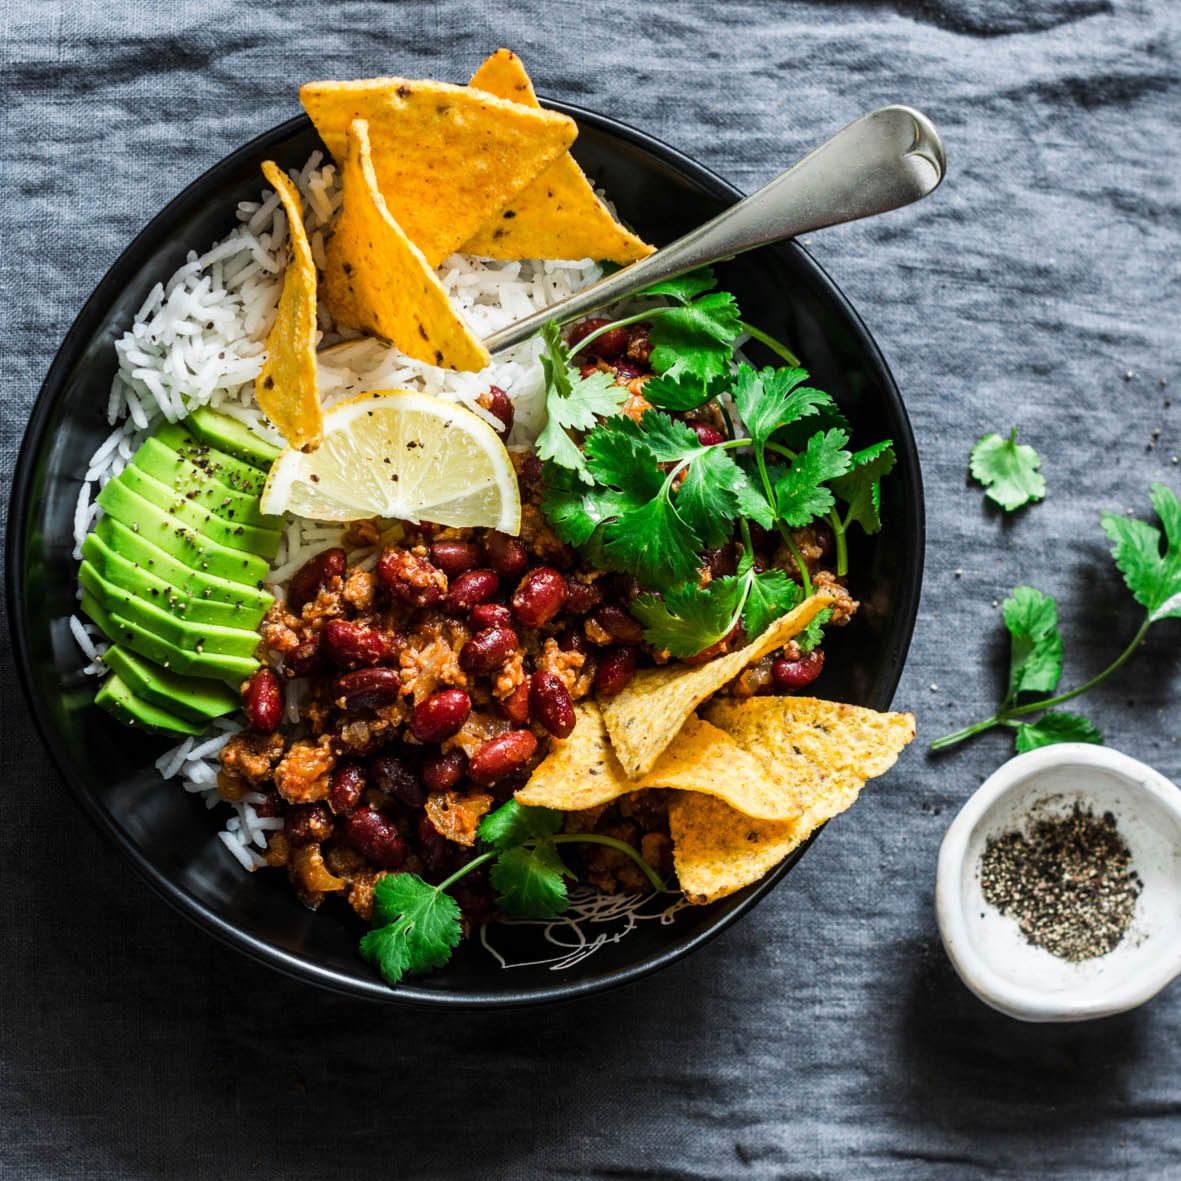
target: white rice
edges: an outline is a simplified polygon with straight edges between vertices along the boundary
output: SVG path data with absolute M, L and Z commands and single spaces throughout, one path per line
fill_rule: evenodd
M 287 221 L 276 194 L 265 189 L 257 202 L 240 202 L 235 229 L 201 255 L 193 250 L 169 280 L 152 288 L 128 329 L 115 344 L 118 366 L 106 409 L 113 431 L 95 451 L 81 480 L 74 518 L 75 557 L 101 511 L 92 497 L 126 465 L 143 439 L 161 420 L 176 421 L 206 404 L 239 420 L 275 443 L 283 442 L 262 416 L 254 397 L 254 383 L 265 356 L 265 339 L 274 319 L 287 259 Z M 480 374 L 454 373 L 429 366 L 348 332 L 338 332 L 321 307 L 319 346 L 340 346 L 321 355 L 317 374 L 325 406 L 371 388 L 418 389 L 461 404 L 496 425 L 475 399 L 493 384 L 505 390 L 515 404 L 514 442 L 529 442 L 544 424 L 544 383 L 535 340 L 499 356 Z M 444 260 L 437 273 L 452 302 L 479 336 L 485 336 L 599 279 L 601 271 L 593 261 L 492 261 L 458 254 Z M 215 723 L 209 741 L 187 739 L 156 762 L 163 779 L 179 779 L 185 790 L 201 796 L 209 808 L 224 802 L 233 810 L 219 839 L 246 870 L 261 867 L 266 833 L 282 826 L 282 820 L 256 816 L 260 794 L 229 804 L 217 792 L 218 752 L 239 725 L 223 719 Z M 335 167 L 316 152 L 293 177 L 303 199 L 303 212 L 314 259 L 323 267 L 325 234 L 339 211 L 341 196 Z M 312 553 L 341 542 L 341 527 L 290 518 L 268 581 L 275 592 Z M 87 663 L 84 673 L 105 675 L 101 657 L 107 646 L 91 622 L 75 615 L 69 627 Z M 288 693 L 287 717 L 298 719 L 298 689 Z M 356 558 L 375 562 L 376 551 Z

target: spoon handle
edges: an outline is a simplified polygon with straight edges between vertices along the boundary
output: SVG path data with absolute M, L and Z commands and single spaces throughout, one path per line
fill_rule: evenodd
M 531 338 L 548 320 L 568 323 L 650 285 L 752 249 L 810 231 L 878 214 L 912 203 L 934 191 L 947 171 L 944 150 L 936 128 L 920 111 L 897 105 L 881 108 L 857 119 L 759 190 L 672 243 L 588 287 L 487 337 L 484 343 L 492 354 Z

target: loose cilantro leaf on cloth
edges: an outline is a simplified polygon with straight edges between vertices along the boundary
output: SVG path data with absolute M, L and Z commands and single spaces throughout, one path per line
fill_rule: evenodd
M 780 517 L 790 527 L 801 527 L 829 511 L 835 503 L 833 493 L 826 482 L 845 474 L 850 469 L 851 457 L 846 449 L 848 434 L 842 430 L 834 429 L 813 435 L 803 452 L 793 459 L 787 471 L 775 483 L 776 506 Z
M 1060 741 L 1102 742 L 1100 731 L 1084 718 L 1053 709 L 1092 689 L 1121 668 L 1131 658 L 1152 625 L 1164 619 L 1181 618 L 1181 505 L 1175 492 L 1160 484 L 1152 485 L 1149 496 L 1162 525 L 1159 529 L 1144 521 L 1107 512 L 1101 515 L 1102 526 L 1113 543 L 1112 554 L 1134 599 L 1146 610 L 1139 628 L 1121 654 L 1110 665 L 1074 689 L 1031 702 L 1020 702 L 1023 694 L 1055 692 L 1062 672 L 1063 648 L 1057 625 L 1057 608 L 1052 599 L 1031 587 L 1018 587 L 1005 602 L 1004 620 L 1011 637 L 1011 667 L 1008 694 L 992 716 L 934 741 L 931 748 L 939 751 L 999 725 L 1015 727 L 1019 751 Z M 1034 723 L 1019 722 L 1024 716 L 1050 710 Z
M 1021 694 L 1033 692 L 1050 693 L 1056 689 L 1061 677 L 1063 662 L 1063 642 L 1058 630 L 1058 613 L 1055 600 L 1034 588 L 1023 586 L 1015 589 L 1003 605 L 1003 618 L 1011 638 L 1009 687 L 1005 702 L 1015 702 Z
M 1161 484 L 1154 484 L 1150 491 L 1151 500 L 1163 527 L 1164 533 L 1141 520 L 1128 518 L 1112 513 L 1103 513 L 1102 526 L 1113 544 L 1112 555 L 1136 601 L 1147 609 L 1151 621 L 1181 616 L 1181 502 L 1172 490 Z
M 1052 711 L 1045 714 L 1036 722 L 1019 724 L 1014 741 L 1017 752 L 1022 753 L 1042 747 L 1064 742 L 1078 742 L 1096 744 L 1103 744 L 1103 734 L 1087 718 L 1063 711 Z
M 597 371 L 584 378 L 571 364 L 557 324 L 551 321 L 541 329 L 544 348 L 540 358 L 546 383 L 547 421 L 536 442 L 537 453 L 540 458 L 576 472 L 585 483 L 592 482 L 580 449 L 568 432 L 572 430 L 583 432 L 590 430 L 599 418 L 617 414 L 629 395 L 626 387 L 615 384 L 611 374 Z
M 539 918 L 551 918 L 565 911 L 570 903 L 564 879 L 575 876 L 563 862 L 552 844 L 541 843 L 533 846 L 520 846 L 506 850 L 495 861 L 490 871 L 490 881 L 497 893 L 496 904 L 509 914 Z
M 1016 443 L 1017 430 L 1014 426 L 1007 440 L 995 433 L 982 437 L 972 450 L 970 461 L 971 476 L 987 487 L 986 496 L 1007 511 L 1013 511 L 1029 502 L 1042 499 L 1046 490 L 1045 479 L 1039 471 L 1040 457 L 1032 446 Z
M 381 879 L 374 888 L 373 929 L 362 938 L 360 946 L 361 954 L 378 968 L 388 983 L 395 984 L 405 975 L 426 972 L 445 964 L 462 937 L 459 906 L 451 896 L 414 874 L 400 872 Z

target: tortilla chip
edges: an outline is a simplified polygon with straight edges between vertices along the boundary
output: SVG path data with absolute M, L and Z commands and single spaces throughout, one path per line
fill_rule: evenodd
M 339 220 L 326 248 L 324 299 L 337 324 L 372 333 L 388 340 L 409 357 L 443 368 L 476 372 L 490 363 L 489 353 L 454 310 L 438 278 L 392 216 L 378 188 L 370 152 L 368 129 L 364 120 L 357 120 L 350 129 L 342 173 L 343 203 Z
M 291 179 L 272 161 L 263 161 L 262 172 L 279 196 L 287 216 L 291 254 L 275 319 L 266 341 L 266 356 L 255 385 L 256 399 L 269 420 L 291 446 L 309 451 L 318 446 L 322 435 L 322 412 L 316 383 L 317 273 L 303 222 L 301 196 Z
M 628 776 L 634 780 L 646 775 L 697 706 L 739 674 L 746 667 L 781 646 L 803 630 L 814 617 L 834 600 L 824 591 L 817 592 L 780 619 L 750 645 L 698 666 L 675 664 L 638 672 L 626 689 L 603 704 L 603 715 L 614 751 Z
M 582 259 L 609 260 L 622 265 L 647 256 L 655 249 L 619 224 L 598 196 L 572 156 L 566 152 L 462 246 L 463 252 L 498 259 Z M 519 58 L 508 49 L 499 49 L 482 64 L 472 78 L 469 86 L 525 106 L 541 109 L 531 82 Z
M 638 782 L 628 778 L 612 750 L 599 706 L 589 701 L 576 705 L 576 727 L 568 740 L 552 742 L 550 751 L 515 797 L 520 804 L 547 807 L 563 811 L 580 811 L 608 803 L 623 795 L 646 788 L 673 788 L 716 795 L 744 814 L 761 818 L 782 820 L 794 816 L 799 809 L 794 796 L 767 767 L 718 728 L 693 716 L 688 719 L 670 747 L 660 756 L 653 768 Z
M 783 772 L 799 813 L 794 819 L 778 822 L 757 821 L 710 797 L 683 791 L 670 799 L 669 814 L 675 866 L 681 887 L 690 902 L 703 904 L 726 896 L 760 879 L 808 838 L 818 827 L 854 804 L 866 780 L 886 772 L 915 733 L 913 714 L 880 713 L 858 707 L 798 697 L 766 697 L 737 702 L 715 700 L 706 709 L 711 721 L 731 734 L 742 747 Z
M 432 81 L 381 78 L 350 82 L 312 82 L 301 87 L 301 102 L 336 161 L 344 161 L 348 129 L 357 118 L 369 121 L 378 188 L 385 197 L 391 213 L 432 269 L 498 214 L 571 145 L 578 131 L 572 118 L 500 99 L 479 90 Z

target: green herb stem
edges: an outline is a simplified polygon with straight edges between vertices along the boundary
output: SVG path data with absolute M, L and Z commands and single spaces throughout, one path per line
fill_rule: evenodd
M 558 844 L 582 842 L 596 844 L 607 847 L 630 857 L 646 876 L 655 892 L 668 892 L 666 885 L 651 867 L 643 859 L 634 847 L 620 840 L 603 835 L 588 833 L 574 833 L 572 834 L 558 834 L 544 839 L 550 843 Z M 537 842 L 524 842 L 528 844 Z
M 1118 670 L 1132 655 L 1140 644 L 1151 625 L 1151 617 L 1146 617 L 1130 643 L 1113 662 L 1100 672 L 1076 688 L 1058 695 L 1017 706 L 1005 706 L 989 717 L 933 741 L 929 746 L 932 751 L 944 750 L 978 734 L 1001 725 L 1013 726 L 1018 724 L 1015 719 L 1058 706 L 1089 691 Z
M 604 324 L 599 328 L 589 333 L 570 349 L 568 354 L 571 359 L 593 341 L 614 328 L 625 327 L 644 320 L 648 320 L 664 311 L 674 310 L 670 308 L 653 308 Z
M 794 542 L 784 522 L 777 518 L 775 524 L 785 544 L 792 556 L 800 573 L 805 598 L 810 597 L 812 593 L 812 584 L 807 565 Z M 776 500 L 766 464 L 765 447 L 755 444 L 756 462 L 765 494 L 770 505 L 775 506 Z
M 763 331 L 745 321 L 740 321 L 740 326 L 743 331 L 794 367 L 799 367 L 801 363 L 798 357 L 784 345 Z
M 499 855 L 498 851 L 493 850 L 479 855 L 461 867 L 454 873 L 435 888 L 438 892 L 444 892 L 452 886 L 455 882 L 474 869 Z
M 828 518 L 834 534 L 836 549 L 837 568 L 836 572 L 838 577 L 845 577 L 848 572 L 848 560 L 847 537 L 848 521 L 842 521 L 835 508 L 829 510 Z

